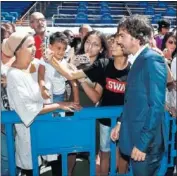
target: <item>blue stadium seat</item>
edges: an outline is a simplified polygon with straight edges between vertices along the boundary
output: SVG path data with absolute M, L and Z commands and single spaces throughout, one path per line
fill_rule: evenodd
M 10 15 L 15 17 L 15 19 L 18 19 L 19 16 L 18 12 L 9 12 Z
M 22 16 L 29 8 L 31 5 L 35 3 L 34 1 L 30 2 L 29 0 L 29 2 L 25 1 L 26 2 L 22 1 L 2 1 L 1 4 L 2 12 L 8 12 L 8 13 L 16 18 L 17 18 L 17 14 L 15 15 L 16 12 L 18 12 L 18 18 Z M 10 14 L 11 12 L 15 12 L 14 14 Z
M 145 9 L 148 5 L 148 2 L 140 2 L 139 5 L 139 7 L 145 7 Z
M 6 19 L 5 18 L 4 16 L 1 16 L 1 21 Z
M 53 19 L 53 22 L 54 26 L 57 26 L 61 24 L 71 23 L 75 23 L 75 19 L 73 18 L 56 18 L 58 19 Z
M 101 13 L 102 15 L 108 13 L 110 13 L 110 9 L 108 7 L 104 6 L 105 7 L 101 7 L 100 11 L 100 15 Z
M 148 6 L 145 11 L 145 15 L 154 15 L 154 10 L 153 6 Z
M 8 12 L 7 12 L 1 12 L 1 16 L 5 17 L 10 15 L 9 14 Z
M 167 9 L 165 13 L 165 16 L 176 16 L 176 10 L 174 8 L 170 7 L 168 8 Z
M 14 23 L 16 19 L 15 18 L 15 17 L 8 15 L 10 16 L 6 16 L 5 19 L 6 20 L 11 21 L 9 22 Z
M 158 22 L 159 21 L 163 19 L 162 15 L 161 14 L 157 14 L 153 16 L 151 20 L 152 25 L 153 24 L 157 24 Z
M 160 8 L 166 8 L 167 6 L 166 2 L 158 2 L 157 7 Z
M 82 5 L 87 6 L 88 4 L 88 2 L 86 1 L 80 1 L 79 4 L 80 7 Z
M 87 14 L 86 14 L 82 12 L 81 12 L 77 14 L 76 18 L 75 22 L 76 20 L 76 23 L 87 23 L 88 21 L 88 19 Z
M 100 1 L 101 8 L 104 7 L 109 7 L 108 3 L 104 1 L 102 1 L 101 3 Z
M 101 17 L 101 23 L 106 24 L 112 24 L 113 23 L 113 19 L 111 15 L 109 14 L 103 14 Z
M 78 7 L 77 11 L 78 13 L 81 12 L 87 13 L 87 9 L 88 10 L 86 6 L 84 5 L 82 5 Z

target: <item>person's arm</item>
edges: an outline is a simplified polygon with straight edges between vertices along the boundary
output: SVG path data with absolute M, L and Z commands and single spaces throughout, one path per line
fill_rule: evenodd
M 47 99 L 51 97 L 50 94 L 48 90 L 45 86 L 45 82 L 44 78 L 45 74 L 45 66 L 43 65 L 39 65 L 38 74 L 38 81 L 40 88 L 42 97 L 44 98 L 42 99 Z
M 97 83 L 96 84 L 95 88 L 91 87 L 90 87 L 86 81 L 81 81 L 81 84 L 84 90 L 87 95 L 92 101 L 93 103 L 97 103 L 100 99 L 102 95 L 103 91 L 103 89 L 101 85 Z
M 121 124 L 120 122 L 117 122 L 116 126 L 111 130 L 110 137 L 113 142 L 114 142 L 119 139 L 119 135 Z
M 73 112 L 75 110 L 79 110 L 80 108 L 80 106 L 79 106 L 73 102 L 58 102 L 60 103 L 45 104 L 44 104 L 42 109 L 39 113 L 39 114 L 43 114 L 54 111 L 59 109 Z
M 77 80 L 72 80 L 74 81 L 70 81 L 72 87 L 73 95 L 73 99 L 74 103 L 79 104 L 80 104 L 79 94 L 79 90 L 78 85 L 76 81 Z
M 145 115 L 146 116 L 146 120 L 140 134 L 140 140 L 135 145 L 135 147 L 141 151 L 146 153 L 149 146 L 153 139 L 157 134 L 156 133 L 156 129 L 160 127 L 164 117 L 165 100 L 165 96 L 167 77 L 167 71 L 166 66 L 162 58 L 157 56 L 153 60 L 147 59 L 145 65 L 145 70 L 144 68 L 145 74 L 145 84 L 147 91 L 147 104 L 149 105 L 149 109 Z
M 45 72 L 45 66 L 40 64 L 38 70 L 38 81 L 40 88 L 44 86 L 45 86 L 45 82 L 44 78 Z
M 71 64 L 65 63 L 67 64 L 62 64 L 62 61 L 61 63 L 57 62 L 57 60 L 53 57 L 50 61 L 49 59 L 49 63 L 60 73 L 67 79 L 70 80 L 78 79 L 86 77 L 85 72 L 84 74 L 83 70 L 77 70 L 76 67 L 74 71 L 73 68 L 69 65 Z

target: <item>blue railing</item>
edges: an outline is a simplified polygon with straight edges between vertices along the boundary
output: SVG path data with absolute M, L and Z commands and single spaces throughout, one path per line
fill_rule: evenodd
M 116 107 L 106 107 L 88 108 L 84 108 L 80 111 L 73 114 L 69 114 L 62 111 L 57 111 L 49 113 L 42 115 L 38 115 L 35 120 L 30 127 L 31 139 L 31 143 L 33 170 L 33 175 L 35 176 L 39 175 L 38 166 L 38 155 L 57 154 L 62 154 L 62 175 L 67 175 L 67 157 L 69 153 L 86 152 L 90 152 L 90 174 L 91 176 L 95 175 L 95 154 L 96 156 L 95 149 L 96 123 L 96 119 L 105 118 L 111 118 L 111 127 L 115 126 L 117 119 L 121 115 L 122 111 L 122 106 Z M 8 160 L 10 176 L 15 176 L 16 171 L 15 156 L 14 140 L 13 131 L 13 125 L 16 123 L 22 123 L 20 119 L 14 111 L 2 112 L 1 123 L 5 125 L 7 140 L 8 156 Z M 170 151 L 171 155 L 171 159 L 169 164 L 167 164 L 168 157 L 167 152 L 164 156 L 161 167 L 159 176 L 163 176 L 163 173 L 165 173 L 168 166 L 175 165 L 171 162 L 175 155 L 174 142 L 174 135 L 176 131 L 176 127 L 175 120 L 169 117 L 169 113 L 166 113 L 166 118 L 169 128 L 172 121 L 172 136 L 169 140 L 169 145 L 171 145 Z M 116 172 L 116 144 L 112 142 L 111 145 L 111 162 L 110 175 L 116 175 L 115 170 Z M 133 176 L 131 168 L 129 173 L 124 175 Z

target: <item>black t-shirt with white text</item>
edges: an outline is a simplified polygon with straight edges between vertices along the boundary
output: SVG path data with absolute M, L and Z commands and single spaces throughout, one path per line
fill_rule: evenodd
M 117 70 L 114 65 L 114 60 L 112 59 L 101 59 L 97 61 L 92 65 L 92 66 L 87 69 L 84 70 L 84 72 L 90 80 L 97 83 L 101 85 L 103 89 L 102 100 L 101 98 L 100 106 L 109 106 L 124 105 L 124 98 L 125 90 L 127 79 L 128 74 L 130 70 L 131 65 L 129 62 L 126 68 L 122 70 Z M 100 122 L 105 125 L 108 126 L 110 126 L 110 119 L 101 119 Z

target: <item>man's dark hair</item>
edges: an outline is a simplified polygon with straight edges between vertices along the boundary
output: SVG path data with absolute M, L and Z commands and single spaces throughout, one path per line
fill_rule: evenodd
M 49 39 L 49 43 L 52 45 L 53 44 L 56 42 L 60 42 L 66 45 L 67 47 L 68 43 L 68 39 L 66 35 L 62 32 L 56 32 L 52 34 L 51 34 Z
M 118 33 L 120 29 L 125 30 L 133 37 L 139 40 L 140 41 L 140 45 L 143 45 L 149 42 L 149 38 L 151 37 L 152 29 L 151 25 L 150 24 L 149 20 L 146 16 L 140 15 L 131 15 L 133 16 L 125 17 L 120 21 L 120 22 L 118 26 Z

